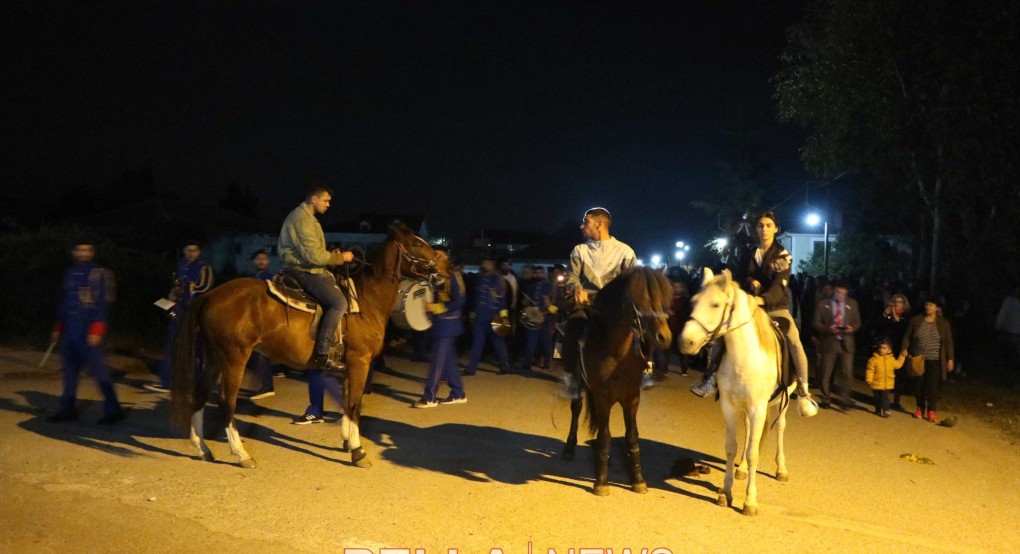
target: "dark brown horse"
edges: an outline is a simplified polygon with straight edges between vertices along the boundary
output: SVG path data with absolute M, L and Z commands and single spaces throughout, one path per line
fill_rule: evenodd
M 653 347 L 666 348 L 671 344 L 671 333 L 667 325 L 668 311 L 672 298 L 672 287 L 662 272 L 645 268 L 636 268 L 623 273 L 598 292 L 591 309 L 591 316 L 587 325 L 576 376 L 585 394 L 587 423 L 591 433 L 596 433 L 596 448 L 594 493 L 599 496 L 608 495 L 608 465 L 610 441 L 609 419 L 612 406 L 618 402 L 622 407 L 626 430 L 627 460 L 633 492 L 647 493 L 647 486 L 642 475 L 636 418 L 640 400 L 642 377 Z M 563 455 L 564 459 L 573 459 L 577 440 L 578 420 L 583 400 L 576 398 L 571 402 L 572 422 Z
M 237 456 L 242 467 L 255 467 L 255 462 L 244 449 L 234 422 L 235 406 L 246 362 L 253 351 L 260 352 L 274 362 L 303 370 L 315 344 L 310 329 L 312 315 L 289 308 L 268 294 L 266 283 L 255 279 L 245 278 L 233 280 L 194 300 L 182 322 L 175 341 L 173 356 L 172 408 L 174 424 L 183 429 L 190 423 L 190 439 L 200 458 L 211 459 L 212 455 L 203 440 L 203 409 L 213 385 L 221 378 L 220 405 L 231 450 Z M 356 278 L 360 313 L 347 315 L 344 322 L 348 377 L 345 388 L 344 416 L 342 430 L 345 447 L 350 449 L 353 463 L 362 468 L 371 465 L 361 444 L 359 425 L 362 396 L 371 362 L 382 350 L 386 325 L 402 278 L 425 279 L 448 275 L 447 263 L 422 239 L 405 226 L 391 229 L 388 239 L 368 257 L 365 270 Z M 205 361 L 195 371 L 196 354 Z

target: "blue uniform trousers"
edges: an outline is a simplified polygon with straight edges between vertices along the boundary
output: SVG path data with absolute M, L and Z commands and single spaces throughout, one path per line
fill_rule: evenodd
M 520 361 L 527 366 L 533 365 L 536 354 L 544 359 L 543 364 L 546 368 L 551 362 L 553 354 L 553 349 L 551 329 L 552 326 L 548 319 L 537 329 L 526 329 L 526 338 L 524 355 Z
M 104 362 L 102 350 L 99 346 L 88 346 L 85 338 L 65 339 L 61 347 L 61 353 L 63 360 L 61 368 L 63 375 L 63 389 L 57 414 L 69 414 L 74 412 L 77 389 L 80 371 L 83 366 L 95 378 L 104 398 L 104 415 L 110 416 L 120 414 L 121 408 L 112 385 L 110 374 Z
M 254 352 L 252 356 L 255 366 L 254 368 L 256 377 L 260 383 L 258 392 L 274 390 L 273 377 L 273 368 L 268 358 L 258 352 Z
M 462 382 L 457 365 L 456 346 L 457 336 L 449 337 L 437 337 L 433 339 L 432 344 L 431 362 L 426 378 L 423 399 L 427 401 L 435 401 L 437 392 L 440 382 L 445 379 L 451 390 L 450 398 L 464 398 L 465 394 Z
M 160 363 L 159 372 L 160 385 L 166 388 L 171 388 L 171 382 L 172 371 L 171 362 L 171 355 L 173 351 L 174 342 L 180 323 L 180 319 L 181 316 L 169 319 L 166 336 L 166 344 L 163 358 Z
M 324 396 L 327 391 L 343 410 L 343 389 L 340 383 L 332 376 L 324 375 L 322 369 L 307 369 L 306 374 L 308 379 L 309 405 L 305 411 L 305 415 L 314 415 L 318 417 L 322 417 L 324 412 Z
M 509 371 L 509 365 L 507 351 L 505 343 L 502 337 L 498 336 L 491 328 L 491 316 L 487 317 L 480 315 L 474 319 L 472 326 L 472 346 L 469 361 L 465 369 L 465 373 L 472 374 L 476 372 L 479 363 L 481 359 L 486 342 L 490 343 L 495 351 L 499 360 L 500 368 L 504 371 Z
M 331 346 L 337 329 L 348 307 L 346 298 L 336 284 L 335 280 L 331 275 L 323 273 L 315 274 L 292 270 L 287 273 L 297 279 L 303 288 L 319 302 L 324 311 L 320 321 L 314 351 L 315 355 L 328 355 Z

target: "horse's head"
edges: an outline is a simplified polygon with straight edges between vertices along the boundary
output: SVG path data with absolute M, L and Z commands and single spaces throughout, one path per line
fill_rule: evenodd
M 692 299 L 692 313 L 682 332 L 680 343 L 680 349 L 683 354 L 694 355 L 710 342 L 727 332 L 728 323 L 732 316 L 735 294 L 738 289 L 732 279 L 731 273 L 725 269 L 717 277 L 709 268 L 705 268 L 702 280 L 702 288 Z
M 398 253 L 396 265 L 393 272 L 401 279 L 409 279 L 428 280 L 434 284 L 440 284 L 450 275 L 448 257 L 432 248 L 425 240 L 418 236 L 408 227 L 404 224 L 390 227 L 390 238 Z
M 652 345 L 663 350 L 668 349 L 672 341 L 672 334 L 668 325 L 668 314 L 672 300 L 672 286 L 662 270 L 655 270 L 642 268 L 637 270 L 630 280 L 628 295 L 634 314 L 634 331 L 639 345 Z

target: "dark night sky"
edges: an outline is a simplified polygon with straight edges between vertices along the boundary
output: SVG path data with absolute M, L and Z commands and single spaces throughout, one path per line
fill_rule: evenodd
M 797 159 L 798 132 L 775 123 L 769 78 L 776 72 L 785 27 L 797 20 L 801 3 L 725 1 L 656 3 L 478 2 L 347 2 L 57 3 L 26 2 L 3 8 L 2 167 L 0 184 L 25 196 L 42 186 L 106 185 L 126 169 L 152 167 L 160 189 L 176 189 L 183 197 L 220 196 L 230 181 L 249 186 L 262 198 L 262 211 L 272 219 L 300 201 L 304 187 L 314 178 L 330 183 L 339 192 L 333 215 L 352 217 L 360 211 L 419 212 L 428 215 L 432 230 L 455 235 L 485 227 L 554 230 L 592 205 L 606 205 L 615 215 L 614 233 L 641 250 L 707 231 L 715 223 L 692 211 L 688 202 L 718 181 L 718 164 L 724 153 L 724 132 L 745 125 L 761 133 L 771 147 L 772 179 L 791 192 L 806 178 Z

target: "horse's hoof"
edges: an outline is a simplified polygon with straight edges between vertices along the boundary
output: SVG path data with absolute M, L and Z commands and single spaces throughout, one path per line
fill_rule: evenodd
M 748 475 L 747 471 L 739 469 L 736 469 L 734 473 L 734 478 L 738 480 L 743 480 L 747 479 Z
M 256 466 L 256 461 L 252 458 L 247 458 L 239 462 L 240 467 L 247 469 L 254 469 Z
M 741 513 L 746 516 L 758 516 L 758 507 L 756 506 L 745 505 Z
M 562 452 L 561 458 L 566 461 L 573 461 L 576 454 L 572 451 L 566 451 L 566 450 Z
M 720 494 L 717 498 L 716 505 L 723 507 L 730 507 L 730 501 L 725 494 Z
M 648 492 L 648 487 L 645 482 L 636 483 L 632 484 L 631 488 L 634 493 L 644 494 Z
M 371 461 L 368 458 L 364 448 L 360 446 L 352 451 L 352 461 L 355 466 L 361 468 L 370 468 L 372 465 Z
M 350 451 L 350 445 L 348 440 L 344 440 L 342 446 L 341 451 L 346 453 Z
M 212 462 L 215 461 L 215 460 L 211 452 L 206 452 L 208 453 L 200 453 L 198 454 L 196 459 L 200 461 Z
M 789 482 L 789 474 L 784 472 L 782 473 L 777 472 L 776 477 L 777 482 L 785 483 Z
M 609 495 L 610 491 L 610 487 L 607 485 L 597 485 L 593 487 L 593 493 L 597 496 L 605 496 Z

